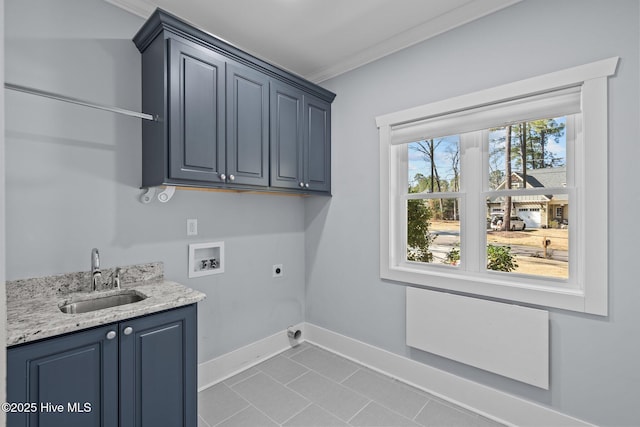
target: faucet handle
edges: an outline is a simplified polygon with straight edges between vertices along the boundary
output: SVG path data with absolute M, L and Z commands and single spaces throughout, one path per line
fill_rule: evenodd
M 92 271 L 94 271 L 100 268 L 100 264 L 99 251 L 97 248 L 93 248 L 91 254 L 91 261 Z
M 112 284 L 112 288 L 116 289 L 120 289 L 120 278 L 121 268 L 119 267 L 117 267 L 114 274 Z
M 101 282 L 102 277 L 101 273 L 99 270 L 95 271 L 91 274 L 92 290 L 95 291 L 99 290 L 100 287 L 101 289 L 103 285 Z

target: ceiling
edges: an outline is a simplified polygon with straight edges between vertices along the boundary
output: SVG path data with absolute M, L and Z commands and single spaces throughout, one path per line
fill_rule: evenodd
M 351 70 L 387 55 L 511 5 L 522 0 L 104 0 L 146 19 L 157 6 L 251 54 L 317 83 Z

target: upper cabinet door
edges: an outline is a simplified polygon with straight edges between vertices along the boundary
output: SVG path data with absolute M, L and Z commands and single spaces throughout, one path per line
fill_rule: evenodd
M 227 135 L 226 160 L 227 182 L 231 183 L 264 186 L 269 186 L 269 78 L 265 75 L 243 65 L 230 62 L 227 65 L 227 73 L 226 77 L 227 85 L 227 106 L 226 110 L 227 120 Z
M 222 182 L 221 175 L 225 170 L 225 116 L 224 112 L 225 86 L 225 62 L 224 57 L 200 47 L 189 45 L 173 39 L 169 39 L 168 81 L 169 89 L 169 178 L 211 182 Z
M 304 167 L 305 171 L 304 175 L 305 189 L 316 191 L 330 192 L 331 186 L 331 107 L 329 103 L 312 96 L 305 94 L 304 99 Z
M 293 87 L 274 81 L 271 84 L 271 126 L 270 130 L 271 136 L 271 186 L 296 189 L 304 188 L 303 161 L 303 149 L 302 145 L 303 135 L 303 93 Z

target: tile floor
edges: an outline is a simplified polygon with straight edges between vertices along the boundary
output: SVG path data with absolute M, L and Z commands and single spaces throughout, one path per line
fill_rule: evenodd
M 257 427 L 266 426 L 439 426 L 469 426 L 498 427 L 500 424 L 448 403 L 420 390 L 414 388 L 310 344 L 303 343 L 239 374 L 200 392 L 198 396 L 199 420 L 198 427 L 231 426 Z

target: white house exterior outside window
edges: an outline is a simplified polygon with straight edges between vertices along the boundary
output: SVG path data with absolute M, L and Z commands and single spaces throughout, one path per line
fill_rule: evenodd
M 377 117 L 380 140 L 380 171 L 381 221 L 380 274 L 382 278 L 414 285 L 473 294 L 513 301 L 603 315 L 607 315 L 607 137 L 607 79 L 615 73 L 618 57 L 608 59 Z M 503 254 L 522 249 L 516 256 L 506 255 L 518 265 L 494 267 L 492 261 L 497 251 Z M 532 145 L 536 137 L 539 154 L 527 153 L 527 146 Z M 424 245 L 421 250 L 415 242 L 416 225 Z M 517 238 L 535 242 L 533 247 L 519 246 Z

